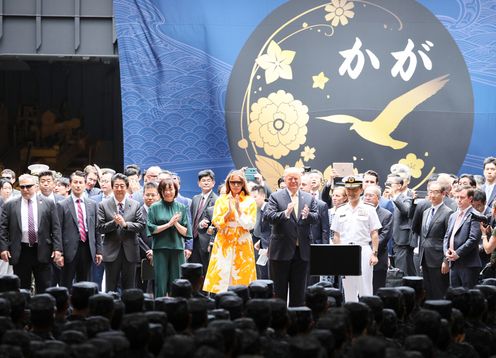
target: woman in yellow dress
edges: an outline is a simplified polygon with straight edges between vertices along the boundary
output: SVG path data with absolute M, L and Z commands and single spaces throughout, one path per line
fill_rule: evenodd
M 213 214 L 212 223 L 217 229 L 217 234 L 213 245 L 207 273 L 205 278 L 203 290 L 208 292 L 217 293 L 227 291 L 229 285 L 247 285 L 256 279 L 256 271 L 253 244 L 250 232 L 255 226 L 256 218 L 256 203 L 249 193 L 246 180 L 242 171 L 232 171 L 225 180 L 226 194 L 222 194 L 216 201 Z

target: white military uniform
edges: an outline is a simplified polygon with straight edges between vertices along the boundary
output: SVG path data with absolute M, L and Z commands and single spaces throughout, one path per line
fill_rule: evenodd
M 373 266 L 370 265 L 369 261 L 372 254 L 371 241 L 371 231 L 378 230 L 382 227 L 374 207 L 360 201 L 354 209 L 348 203 L 342 206 L 337 209 L 332 222 L 331 230 L 340 234 L 340 244 L 353 244 L 362 246 L 361 262 L 362 276 L 347 276 L 343 278 L 343 285 L 346 302 L 358 302 L 358 296 L 369 296 L 373 295 Z

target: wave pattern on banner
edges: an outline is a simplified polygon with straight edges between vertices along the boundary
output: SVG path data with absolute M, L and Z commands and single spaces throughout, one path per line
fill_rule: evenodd
M 175 40 L 164 34 L 161 29 L 165 22 L 165 18 L 150 0 L 121 0 L 114 2 L 114 7 L 119 45 L 123 117 L 124 163 L 138 163 L 145 168 L 151 165 L 184 164 L 188 162 L 222 159 L 229 165 L 231 161 L 224 121 L 224 99 L 228 80 L 232 67 L 197 49 Z

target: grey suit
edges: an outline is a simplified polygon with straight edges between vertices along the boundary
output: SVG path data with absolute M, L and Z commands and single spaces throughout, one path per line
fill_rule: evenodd
M 83 200 L 86 213 L 86 220 L 85 225 L 87 232 L 85 244 L 81 240 L 78 219 L 74 200 L 71 196 L 56 204 L 61 225 L 64 250 L 64 266 L 62 270 L 62 285 L 70 289 L 74 278 L 76 278 L 76 282 L 90 280 L 91 265 L 94 261 L 97 254 L 102 254 L 102 250 L 101 235 L 97 233 L 96 229 L 97 219 L 97 205 L 95 201 L 85 198 Z
M 120 273 L 122 282 L 121 289 L 133 288 L 135 285 L 135 268 L 140 259 L 138 241 L 138 235 L 145 225 L 139 202 L 127 197 L 125 203 L 123 216 L 126 223 L 126 227 L 121 227 L 115 223 L 114 216 L 118 209 L 114 199 L 105 200 L 98 204 L 98 221 L 97 228 L 98 232 L 104 234 L 103 251 L 103 260 L 105 264 L 106 278 L 106 287 L 107 291 L 115 291 L 117 288 L 117 283 Z
M 213 236 L 207 233 L 207 228 L 201 228 L 197 225 L 204 219 L 207 219 L 210 223 L 212 219 L 213 208 L 218 197 L 213 191 L 211 191 L 202 206 L 201 212 L 198 212 L 200 202 L 202 198 L 202 194 L 198 194 L 193 197 L 190 209 L 193 237 L 193 246 L 192 254 L 189 261 L 195 263 L 199 263 L 203 265 L 203 272 L 206 273 L 207 271 L 209 260 L 209 251 L 210 242 L 213 241 Z M 196 223 L 197 229 L 193 228 Z
M 472 216 L 473 208 L 469 208 L 463 217 L 461 225 L 456 229 L 454 239 L 454 249 L 459 257 L 456 261 L 451 262 L 450 269 L 450 286 L 455 287 L 462 286 L 469 289 L 473 288 L 477 282 L 479 272 L 481 268 L 481 262 L 479 254 L 479 245 L 481 234 L 479 222 L 472 220 Z M 445 255 L 449 247 L 450 240 L 458 213 L 458 210 L 449 217 L 448 229 L 445 235 L 443 243 L 443 251 Z
M 11 255 L 10 264 L 13 265 L 14 273 L 19 276 L 21 283 L 21 288 L 31 289 L 31 275 L 34 274 L 37 293 L 43 293 L 50 283 L 51 271 L 51 255 L 53 251 L 58 251 L 63 252 L 60 227 L 56 209 L 54 202 L 40 195 L 33 196 L 33 200 L 37 200 L 38 214 L 38 218 L 37 245 L 28 248 L 28 244 L 21 244 L 22 236 L 21 201 L 23 197 L 17 197 L 10 200 L 3 205 L 0 220 L 0 251 L 9 250 Z
M 376 210 L 377 214 L 382 227 L 378 232 L 379 237 L 378 254 L 378 263 L 374 266 L 373 279 L 373 291 L 375 295 L 377 291 L 380 287 L 385 287 L 388 265 L 388 254 L 387 249 L 388 243 L 392 235 L 393 218 L 393 214 L 388 210 L 377 205 Z
M 394 256 L 395 266 L 401 270 L 407 275 L 415 275 L 415 270 L 413 262 L 413 248 L 410 243 L 410 225 L 409 216 L 412 203 L 412 198 L 401 192 L 393 202 L 395 208 L 393 216 L 393 228 L 394 250 Z
M 422 218 L 419 251 L 419 258 L 422 268 L 422 273 L 424 280 L 424 285 L 426 292 L 427 299 L 440 299 L 444 298 L 446 291 L 449 286 L 449 275 L 441 273 L 441 266 L 444 258 L 443 247 L 443 242 L 448 226 L 449 218 L 453 211 L 446 204 L 441 204 L 430 221 L 429 226 L 427 226 L 429 218 L 432 209 L 430 208 L 424 211 Z
M 270 260 L 269 270 L 271 278 L 274 282 L 275 296 L 286 301 L 287 297 L 288 285 L 290 291 L 289 306 L 302 306 L 304 302 L 304 296 L 306 285 L 306 278 L 310 256 L 310 225 L 318 222 L 317 204 L 311 194 L 298 190 L 298 213 L 292 212 L 289 218 L 286 217 L 285 211 L 291 199 L 288 191 L 284 189 L 272 193 L 264 212 L 264 217 L 272 226 L 268 255 Z M 309 209 L 308 218 L 302 219 L 301 212 L 306 204 Z

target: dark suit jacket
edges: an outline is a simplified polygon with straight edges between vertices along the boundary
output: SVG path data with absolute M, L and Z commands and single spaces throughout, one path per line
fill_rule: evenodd
M 444 258 L 443 245 L 444 238 L 448 229 L 449 218 L 453 212 L 447 205 L 443 204 L 436 210 L 434 217 L 431 220 L 429 227 L 427 227 L 427 222 L 430 210 L 428 207 L 424 212 L 422 218 L 419 252 L 419 260 L 422 265 L 433 268 L 440 268 Z
M 73 261 L 77 251 L 80 239 L 79 227 L 77 214 L 72 196 L 69 197 L 60 202 L 57 203 L 58 214 L 61 225 L 63 246 L 64 246 L 64 261 L 69 263 Z M 95 261 L 95 254 L 102 254 L 102 250 L 101 235 L 97 233 L 96 229 L 97 219 L 97 204 L 93 200 L 86 198 L 83 199 L 86 210 L 86 218 L 87 238 L 91 254 L 92 260 Z
M 388 210 L 382 207 L 378 206 L 376 209 L 377 214 L 382 227 L 378 231 L 379 238 L 378 253 L 378 263 L 374 267 L 374 271 L 387 270 L 388 266 L 388 254 L 387 249 L 388 243 L 392 235 L 393 219 L 393 214 Z
M 397 198 L 392 201 L 395 206 L 393 217 L 393 237 L 395 244 L 400 245 L 410 245 L 410 225 L 409 218 L 410 208 L 412 204 L 412 198 L 408 196 L 405 193 L 401 193 Z
M 292 212 L 289 218 L 286 218 L 285 211 L 288 205 L 291 201 L 291 197 L 286 189 L 273 192 L 270 197 L 264 213 L 264 218 L 272 225 L 272 229 L 268 254 L 270 260 L 291 260 L 294 255 L 297 240 L 298 240 L 301 259 L 308 262 L 310 255 L 310 225 L 317 223 L 318 219 L 317 206 L 316 202 L 311 194 L 298 190 L 298 196 L 299 200 L 298 213 Z M 310 211 L 306 219 L 301 218 L 301 212 L 306 204 L 309 207 Z
M 63 248 L 61 236 L 61 231 L 55 203 L 51 200 L 39 195 L 32 198 L 37 200 L 38 210 L 38 230 L 37 234 L 38 242 L 38 247 L 37 254 L 39 263 L 49 263 L 51 260 L 51 255 L 53 251 L 58 251 L 63 252 Z M 14 265 L 18 263 L 21 251 L 22 228 L 21 213 L 21 203 L 22 197 L 17 197 L 8 201 L 3 205 L 0 220 L 0 251 L 9 250 L 11 255 L 10 264 Z
M 324 201 L 320 200 L 316 200 L 317 208 L 318 215 L 319 219 L 317 223 L 311 225 L 311 238 L 312 244 L 329 244 L 330 233 L 329 218 L 328 209 L 329 211 L 328 205 Z
M 204 203 L 202 211 L 199 215 L 198 222 L 199 224 L 205 218 L 211 222 L 212 218 L 213 208 L 218 197 L 212 190 Z M 207 233 L 207 228 L 198 228 L 198 236 L 200 247 L 202 252 L 207 252 L 212 236 Z M 192 198 L 192 202 L 190 207 L 191 221 L 191 226 L 193 226 L 195 217 L 197 213 L 202 194 L 197 194 Z
M 149 232 L 145 224 L 144 229 L 139 232 L 138 237 L 139 242 L 140 254 L 141 259 L 146 258 L 146 252 L 151 249 L 153 240 L 151 236 L 148 235 Z M 146 209 L 144 205 L 141 205 L 141 211 L 143 218 L 144 221 L 147 222 L 147 218 L 148 214 Z
M 472 211 L 475 209 L 469 208 L 462 219 L 462 223 L 456 231 L 454 238 L 454 248 L 459 257 L 459 259 L 451 263 L 452 267 L 460 268 L 477 267 L 481 267 L 481 261 L 479 255 L 479 245 L 481 234 L 479 222 L 472 220 Z M 448 229 L 445 235 L 443 243 L 443 252 L 445 255 L 449 247 L 449 241 L 451 236 L 458 212 L 453 212 L 450 217 L 448 224 Z
M 495 184 L 491 193 L 487 199 L 486 197 L 486 207 L 488 208 L 492 208 L 493 203 L 496 198 L 496 186 Z M 485 191 L 485 185 L 482 185 L 481 188 L 482 191 Z
M 103 251 L 103 262 L 111 262 L 115 261 L 122 245 L 127 260 L 130 262 L 139 262 L 140 257 L 139 253 L 138 236 L 139 232 L 144 229 L 146 223 L 143 217 L 139 203 L 127 196 L 124 211 L 124 218 L 128 227 L 121 227 L 114 222 L 114 215 L 118 210 L 114 199 L 105 200 L 98 204 L 98 221 L 97 228 L 98 232 L 104 234 Z
M 266 203 L 264 209 L 257 209 L 260 210 L 259 219 L 255 224 L 255 229 L 253 230 L 253 234 L 256 239 L 255 242 L 260 239 L 260 248 L 265 249 L 269 249 L 271 227 L 269 223 L 265 217 L 264 218 L 264 213 L 267 208 L 267 204 Z

